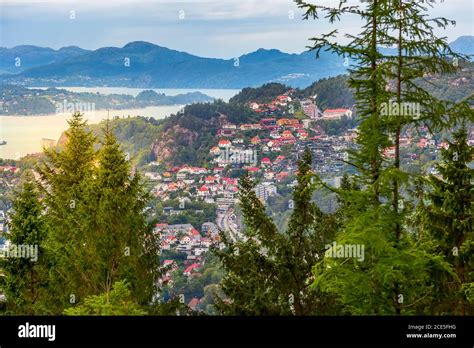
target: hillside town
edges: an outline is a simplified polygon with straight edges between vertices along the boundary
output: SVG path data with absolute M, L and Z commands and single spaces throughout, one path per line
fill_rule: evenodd
M 238 202 L 238 180 L 231 174 L 237 170 L 245 170 L 259 182 L 255 188 L 256 195 L 265 204 L 270 197 L 278 195 L 281 187 L 292 187 L 295 183 L 295 174 L 298 156 L 307 148 L 311 149 L 314 157 L 313 168 L 327 184 L 338 187 L 344 173 L 349 171 L 347 150 L 355 148 L 356 128 L 347 129 L 339 135 L 331 136 L 326 134 L 318 121 L 332 121 L 352 117 L 352 110 L 340 108 L 321 111 L 311 99 L 299 100 L 293 98 L 291 90 L 267 104 L 251 102 L 247 105 L 261 116 L 258 123 L 244 123 L 240 124 L 224 123 L 218 131 L 214 144 L 209 151 L 210 160 L 207 167 L 197 167 L 186 165 L 159 172 L 151 170 L 144 174 L 153 184 L 152 194 L 162 202 L 178 197 L 180 203 L 178 208 L 168 207 L 163 208 L 167 215 L 178 215 L 186 211 L 186 203 L 192 201 L 201 201 L 216 206 L 216 221 L 208 221 L 199 226 L 188 224 L 177 224 L 157 223 L 154 230 L 162 236 L 162 251 L 170 251 L 185 254 L 185 260 L 180 264 L 173 260 L 167 259 L 162 260 L 164 268 L 172 264 L 161 282 L 173 286 L 173 272 L 178 272 L 187 277 L 199 277 L 205 266 L 207 252 L 212 245 L 218 245 L 220 238 L 219 231 L 225 231 L 234 240 L 242 238 L 240 218 L 235 215 L 235 208 Z M 446 142 L 433 139 L 429 134 L 428 129 L 422 128 L 419 136 L 407 132 L 400 137 L 401 145 L 404 149 L 416 149 L 404 151 L 403 156 L 408 160 L 418 160 L 420 155 L 434 158 L 440 149 L 447 146 Z M 200 298 L 191 298 L 188 305 L 193 308 L 199 308 Z M 394 157 L 394 147 L 384 149 L 384 154 L 388 159 Z M 294 107 L 296 101 L 303 113 L 298 115 Z M 152 168 L 159 163 L 150 163 L 147 168 Z M 471 143 L 474 143 L 474 134 L 471 133 Z M 434 169 L 430 168 L 431 173 L 436 174 Z
M 300 99 L 294 95 L 294 90 L 290 90 L 267 103 L 250 102 L 246 105 L 260 116 L 257 122 L 237 124 L 225 122 L 220 126 L 208 155 L 209 160 L 205 166 L 183 165 L 164 169 L 159 162 L 151 162 L 142 167 L 145 179 L 149 183 L 154 201 L 162 203 L 162 208 L 150 207 L 151 213 L 163 219 L 155 224 L 154 232 L 160 236 L 161 261 L 164 272 L 159 284 L 172 290 L 176 275 L 190 280 L 199 278 L 206 267 L 210 248 L 219 247 L 222 230 L 234 241 L 244 238 L 240 216 L 236 211 L 238 204 L 238 176 L 247 171 L 257 182 L 255 194 L 265 205 L 271 197 L 280 196 L 282 191 L 294 186 L 298 158 L 307 147 L 313 154 L 313 170 L 329 185 L 339 187 L 343 174 L 351 171 L 348 152 L 356 147 L 357 128 L 342 129 L 338 134 L 329 135 L 325 130 L 322 123 L 353 119 L 353 110 L 342 108 L 320 110 L 313 98 Z M 405 131 L 400 138 L 400 144 L 403 150 L 402 157 L 408 161 L 418 160 L 423 155 L 425 160 L 434 160 L 440 149 L 449 145 L 443 140 L 433 138 L 425 127 L 418 133 Z M 1 165 L 0 170 L 0 188 L 2 192 L 12 188 L 18 179 L 20 169 L 13 165 Z M 191 211 L 195 216 L 201 216 L 199 226 L 188 222 L 176 223 L 166 222 Z M 191 204 L 211 205 L 215 210 L 214 218 L 204 222 L 204 210 L 198 208 L 190 209 Z M 0 232 L 7 232 L 9 207 L 5 205 L 0 212 Z M 192 310 L 203 310 L 200 306 L 202 299 L 197 296 L 185 300 Z M 383 150 L 388 160 L 394 157 L 394 146 Z M 0 238 L 0 248 L 6 248 L 5 240 Z M 474 145 L 474 132 L 470 133 L 470 144 Z M 435 170 L 430 167 L 427 171 L 436 175 Z M 285 199 L 289 202 L 291 197 L 286 194 Z

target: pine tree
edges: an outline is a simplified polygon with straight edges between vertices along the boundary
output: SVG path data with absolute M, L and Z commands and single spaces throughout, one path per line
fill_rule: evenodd
M 36 307 L 36 302 L 40 296 L 45 283 L 44 275 L 43 244 L 46 232 L 46 226 L 43 214 L 43 207 L 39 200 L 39 195 L 35 184 L 29 176 L 29 181 L 25 182 L 20 192 L 17 193 L 13 204 L 13 211 L 9 225 L 9 231 L 6 237 L 10 244 L 11 252 L 15 248 L 32 248 L 33 255 L 22 255 L 31 257 L 19 257 L 20 255 L 5 255 L 9 256 L 0 260 L 0 267 L 4 275 L 0 278 L 0 289 L 6 295 L 7 303 L 7 312 L 16 315 L 26 315 L 41 314 L 40 310 Z
M 427 10 L 419 3 L 403 4 L 399 1 L 374 1 L 350 7 L 345 1 L 339 1 L 339 6 L 329 7 L 308 4 L 303 1 L 297 1 L 299 6 L 306 9 L 306 18 L 318 18 L 321 12 L 326 14 L 332 24 L 346 14 L 358 15 L 363 22 L 362 31 L 357 35 L 345 34 L 351 41 L 345 46 L 330 41 L 337 31 L 312 39 L 315 43 L 313 48 L 330 50 L 353 60 L 350 71 L 349 86 L 355 90 L 356 112 L 361 121 L 357 139 L 358 149 L 351 153 L 351 162 L 359 173 L 355 178 L 361 190 L 346 192 L 343 202 L 350 202 L 351 212 L 346 212 L 347 219 L 342 232 L 337 235 L 337 244 L 365 246 L 366 260 L 358 264 L 357 260 L 324 258 L 317 264 L 315 286 L 331 293 L 337 294 L 348 313 L 367 314 L 398 314 L 414 312 L 428 303 L 430 292 L 428 266 L 434 264 L 445 271 L 448 266 L 439 256 L 430 254 L 427 243 L 418 239 L 403 228 L 405 217 L 400 200 L 400 186 L 408 181 L 408 175 L 400 170 L 400 155 L 399 138 L 402 126 L 414 122 L 414 118 L 386 115 L 384 108 L 393 97 L 399 105 L 406 101 L 413 102 L 422 95 L 427 102 L 422 106 L 423 121 L 431 126 L 444 126 L 445 114 L 449 111 L 445 103 L 435 100 L 416 86 L 413 80 L 421 75 L 421 62 L 425 63 L 430 73 L 454 71 L 453 66 L 445 60 L 447 44 L 444 39 L 436 39 L 423 12 Z M 392 144 L 391 136 L 395 142 L 396 154 L 392 166 L 383 154 L 383 150 Z M 394 56 L 384 55 L 379 47 L 383 45 L 396 45 L 398 54 Z M 442 18 L 433 21 L 444 27 L 448 21 Z M 354 289 L 354 283 L 362 284 Z
M 453 133 L 453 141 L 449 142 L 449 147 L 442 150 L 442 162 L 436 166 L 440 175 L 430 175 L 429 183 L 432 190 L 426 195 L 428 203 L 424 208 L 424 224 L 430 235 L 437 243 L 434 251 L 441 253 L 455 271 L 454 277 L 437 273 L 432 275 L 437 281 L 435 285 L 435 296 L 434 305 L 437 311 L 444 314 L 459 315 L 472 315 L 474 311 L 474 302 L 470 301 L 466 292 L 473 286 L 474 278 L 474 247 L 473 214 L 474 170 L 467 165 L 473 161 L 474 149 L 467 144 L 467 130 L 463 127 Z
M 25 185 L 25 191 L 19 197 L 12 227 L 13 239 L 20 240 L 24 234 L 33 233 L 35 229 L 43 233 L 41 279 L 41 294 L 35 290 L 35 311 L 44 314 L 62 314 L 65 308 L 84 305 L 87 297 L 89 303 L 94 296 L 113 293 L 114 284 L 126 283 L 134 303 L 141 306 L 150 305 L 156 299 L 158 279 L 160 275 L 159 262 L 159 239 L 154 234 L 145 214 L 145 208 L 149 197 L 140 178 L 131 164 L 127 155 L 123 153 L 112 132 L 107 121 L 99 151 L 94 150 L 97 140 L 87 128 L 87 124 L 79 113 L 75 113 L 69 121 L 70 127 L 66 133 L 66 141 L 60 149 L 45 150 L 46 160 L 37 167 L 40 177 L 40 192 L 33 191 L 31 184 Z M 19 307 L 23 301 L 31 301 L 30 296 L 24 299 L 23 283 L 13 284 L 15 279 L 6 278 L 11 284 L 13 290 L 17 289 L 18 295 L 12 296 Z M 28 269 L 22 260 L 11 265 Z M 32 214 L 26 213 L 29 208 Z
M 96 140 L 92 133 L 87 130 L 87 122 L 83 120 L 82 114 L 74 113 L 68 122 L 69 128 L 65 133 L 65 143 L 62 148 L 45 150 L 46 160 L 37 167 L 41 180 L 41 192 L 44 196 L 44 203 L 46 207 L 45 219 L 48 225 L 49 232 L 45 242 L 45 255 L 49 264 L 48 297 L 43 299 L 43 308 L 46 313 L 57 314 L 62 313 L 63 308 L 90 293 L 92 287 L 90 275 L 92 271 L 91 265 L 87 260 L 89 246 L 85 241 L 88 204 L 86 195 L 87 187 L 93 179 L 94 163 L 95 152 L 93 147 Z
M 90 262 L 94 268 L 90 276 L 96 288 L 95 293 L 111 291 L 111 287 L 119 280 L 126 280 L 130 285 L 130 290 L 138 303 L 149 303 L 156 291 L 156 284 L 159 273 L 158 239 L 153 235 L 144 212 L 149 196 L 145 191 L 138 172 L 134 174 L 128 156 L 121 149 L 107 121 L 103 134 L 102 146 L 98 153 L 97 165 L 92 184 L 88 186 L 89 191 L 85 194 L 90 198 L 87 215 L 88 216 L 85 242 L 90 245 Z
M 313 184 L 314 178 L 312 170 L 312 154 L 307 148 L 298 164 L 297 184 L 293 193 L 294 209 L 289 221 L 285 239 L 285 246 L 280 248 L 278 256 L 282 261 L 280 268 L 282 285 L 286 287 L 292 292 L 287 295 L 293 297 L 294 314 L 299 315 L 321 314 L 327 304 L 328 296 L 316 296 L 314 290 L 309 289 L 311 283 L 310 279 L 312 266 L 322 257 L 325 246 L 329 241 L 333 240 L 337 225 L 335 218 L 324 214 L 311 199 L 315 188 Z
M 354 191 L 360 191 L 360 189 L 355 182 L 355 180 L 351 179 L 346 172 L 341 179 L 340 186 L 339 190 L 334 190 L 337 194 L 337 201 L 339 206 L 336 213 L 338 215 L 338 219 L 342 224 L 348 220 L 353 212 L 351 199 Z M 332 188 L 327 187 L 331 190 Z
M 221 232 L 221 244 L 214 251 L 222 263 L 223 268 L 227 273 L 222 280 L 220 285 L 226 296 L 225 298 L 216 298 L 216 308 L 219 313 L 226 315 L 277 315 L 281 313 L 280 304 L 280 294 L 276 285 L 277 281 L 278 263 L 271 258 L 267 257 L 269 252 L 273 254 L 280 243 L 281 237 L 272 221 L 267 216 L 263 205 L 253 190 L 256 185 L 248 174 L 241 177 L 239 184 L 239 193 L 240 205 L 246 227 L 246 236 L 244 240 L 233 243 L 230 238 L 226 235 L 225 231 Z M 271 250 L 265 251 L 265 246 Z
M 407 182 L 408 177 L 401 167 L 400 152 L 400 134 L 406 126 L 417 126 L 421 124 L 428 124 L 433 131 L 440 130 L 447 125 L 456 121 L 456 114 L 450 114 L 451 103 L 438 100 L 419 87 L 415 79 L 422 79 L 426 74 L 443 73 L 450 73 L 457 70 L 457 65 L 450 62 L 452 58 L 459 59 L 464 57 L 453 53 L 444 39 L 438 39 L 434 34 L 431 22 L 445 29 L 449 21 L 443 18 L 436 18 L 430 21 L 424 17 L 429 5 L 416 2 L 404 2 L 400 0 L 386 2 L 387 8 L 396 15 L 383 18 L 388 29 L 380 40 L 383 45 L 397 48 L 395 55 L 384 55 L 383 61 L 384 73 L 387 77 L 387 100 L 383 104 L 387 109 L 391 106 L 395 106 L 392 112 L 384 112 L 383 118 L 391 135 L 395 151 L 392 165 L 385 171 L 384 176 L 391 181 L 392 193 L 390 198 L 394 216 L 393 229 L 396 246 L 405 232 L 403 224 L 405 217 L 403 198 L 400 191 Z M 395 296 L 400 293 L 400 285 L 395 281 L 394 288 Z M 401 310 L 401 304 L 395 301 L 398 315 Z

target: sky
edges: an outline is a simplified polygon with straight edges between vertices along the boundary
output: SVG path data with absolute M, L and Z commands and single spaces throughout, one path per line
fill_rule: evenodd
M 298 53 L 304 51 L 309 44 L 308 38 L 318 36 L 333 29 L 325 20 L 302 20 L 303 11 L 290 0 L 108 0 L 0 0 L 0 47 L 10 47 L 27 44 L 55 48 L 74 45 L 87 49 L 95 49 L 108 46 L 121 47 L 132 41 L 147 41 L 158 45 L 204 57 L 233 58 L 260 48 L 275 48 L 285 52 Z M 433 16 L 443 16 L 456 21 L 456 26 L 438 32 L 438 35 L 447 36 L 449 42 L 463 35 L 474 35 L 474 0 L 437 0 L 435 7 L 429 14 Z M 353 34 L 359 31 L 359 22 L 354 18 L 348 18 L 340 28 L 341 33 L 348 32 Z M 312 3 L 335 4 L 337 0 L 313 0 Z

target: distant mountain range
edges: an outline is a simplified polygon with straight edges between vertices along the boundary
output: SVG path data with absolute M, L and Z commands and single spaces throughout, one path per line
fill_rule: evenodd
M 89 52 L 91 51 L 74 46 L 63 47 L 58 50 L 54 50 L 54 49 L 28 45 L 23 45 L 10 48 L 6 48 L 0 47 L 0 73 L 10 73 L 14 74 L 25 70 L 31 68 L 49 64 L 62 62 L 66 59 L 78 56 Z
M 452 49 L 457 52 L 460 53 L 468 55 L 474 55 L 474 36 L 461 36 L 450 44 L 451 49 Z M 472 58 L 471 56 L 471 60 L 472 62 Z
M 30 86 L 112 86 L 150 88 L 238 88 L 257 86 L 270 82 L 278 82 L 295 87 L 306 87 L 316 80 L 341 74 L 346 71 L 343 59 L 329 52 L 322 52 L 316 61 L 314 52 L 304 52 L 300 54 L 288 54 L 275 49 L 261 49 L 234 59 L 205 58 L 155 45 L 147 42 L 137 41 L 129 43 L 122 48 L 106 47 L 91 51 L 72 46 L 57 50 L 33 46 L 19 46 L 12 48 L 0 48 L 0 82 Z M 474 36 L 462 36 L 452 43 L 452 47 L 460 53 L 474 54 Z

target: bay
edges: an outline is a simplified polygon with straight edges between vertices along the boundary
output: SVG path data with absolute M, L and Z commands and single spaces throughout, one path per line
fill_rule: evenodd
M 139 88 L 117 87 L 56 87 L 59 89 L 64 89 L 73 92 L 81 92 L 98 93 L 106 95 L 113 94 L 126 94 L 131 95 L 135 97 L 141 92 L 145 90 L 152 90 L 158 93 L 163 93 L 168 96 L 175 96 L 179 94 L 182 94 L 194 92 L 200 92 L 209 96 L 217 99 L 221 99 L 227 102 L 230 98 L 237 94 L 241 90 L 237 89 L 175 89 L 161 88 L 163 89 L 155 88 L 145 89 Z M 49 87 L 31 87 L 37 89 L 45 89 Z
M 0 141 L 4 140 L 8 143 L 5 145 L 0 145 L 0 158 L 18 159 L 28 154 L 41 152 L 43 144 L 42 139 L 50 139 L 56 142 L 60 136 L 67 128 L 67 119 L 71 117 L 70 113 L 59 113 L 51 115 L 11 116 L 0 116 Z M 85 113 L 85 117 L 89 124 L 93 124 L 98 123 L 102 120 L 107 118 L 107 114 L 111 118 L 115 116 L 124 117 L 141 115 L 158 119 L 162 119 L 180 110 L 184 105 L 168 105 L 166 106 L 155 106 L 138 109 L 108 110 L 97 110 Z M 158 93 L 164 93 L 167 95 L 174 95 L 197 91 L 208 95 L 215 98 L 219 98 L 228 101 L 228 99 L 239 92 L 239 90 L 215 89 L 153 89 Z M 129 94 L 135 96 L 145 89 L 132 88 L 110 87 L 65 87 L 63 88 L 75 92 L 84 92 L 108 94 Z

